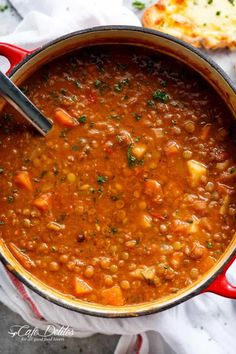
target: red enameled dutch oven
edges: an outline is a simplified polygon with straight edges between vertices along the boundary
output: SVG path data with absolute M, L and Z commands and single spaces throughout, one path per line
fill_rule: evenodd
M 137 27 L 121 26 L 108 26 L 79 31 L 62 37 L 34 51 L 28 51 L 6 43 L 0 43 L 0 55 L 4 56 L 10 61 L 10 67 L 8 74 L 15 83 L 19 85 L 42 65 L 64 54 L 80 48 L 93 45 L 112 44 L 121 45 L 119 44 L 134 45 L 149 48 L 164 53 L 181 61 L 199 73 L 210 83 L 223 99 L 236 119 L 236 89 L 231 81 L 223 71 L 208 57 L 198 50 L 187 44 L 168 35 L 158 32 Z M 215 266 L 203 275 L 197 282 L 178 292 L 154 301 L 140 304 L 120 307 L 93 304 L 64 295 L 42 283 L 26 271 L 14 258 L 4 244 L 0 242 L 0 258 L 7 268 L 31 289 L 50 301 L 68 309 L 91 315 L 105 317 L 127 317 L 145 315 L 161 311 L 176 305 L 198 294 L 205 292 L 210 292 L 230 298 L 236 299 L 236 287 L 230 285 L 226 278 L 226 271 L 236 258 L 236 235 Z M 0 111 L 5 103 L 0 99 Z

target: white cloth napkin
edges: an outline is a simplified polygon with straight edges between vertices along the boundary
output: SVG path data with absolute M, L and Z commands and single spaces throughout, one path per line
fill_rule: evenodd
M 7 272 L 0 263 L 0 300 L 11 309 L 21 315 L 25 321 L 38 328 L 45 329 L 48 324 L 67 325 L 73 327 L 75 335 L 79 337 L 89 336 L 96 333 L 110 334 L 118 334 L 122 335 L 114 354 L 129 354 L 137 352 L 143 354 L 236 354 L 236 301 L 229 300 L 212 294 L 202 294 L 178 306 L 158 314 L 138 318 L 124 319 L 103 319 L 80 314 L 64 309 L 49 302 L 24 286 Z M 119 24 L 140 25 L 140 21 L 128 8 L 124 7 L 122 0 L 42 0 L 38 1 L 28 0 L 11 0 L 13 5 L 24 19 L 12 34 L 0 38 L 0 41 L 18 45 L 28 49 L 35 49 L 46 42 L 66 33 L 85 28 L 100 25 Z M 236 263 L 230 270 L 230 279 L 236 281 Z M 232 71 L 232 62 L 227 62 L 227 72 Z M 220 61 L 225 62 L 220 55 Z

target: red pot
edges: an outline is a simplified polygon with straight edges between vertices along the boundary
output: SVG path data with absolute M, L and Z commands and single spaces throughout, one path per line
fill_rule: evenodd
M 231 111 L 236 119 L 236 89 L 233 84 L 224 72 L 208 57 L 198 50 L 177 39 L 159 32 L 136 27 L 122 26 L 108 26 L 95 28 L 76 32 L 60 38 L 34 51 L 28 51 L 18 47 L 4 43 L 0 43 L 0 55 L 4 56 L 10 61 L 10 67 L 8 74 L 15 83 L 19 84 L 29 76 L 42 65 L 61 55 L 84 46 L 104 44 L 131 44 L 154 49 L 165 54 L 176 58 L 200 73 L 214 88 L 222 97 Z M 41 282 L 26 271 L 14 258 L 4 244 L 0 242 L 0 258 L 7 268 L 11 271 L 23 282 L 29 287 L 47 299 L 59 305 L 72 310 L 96 316 L 111 317 L 124 317 L 144 315 L 160 311 L 176 305 L 198 294 L 206 292 L 210 292 L 230 298 L 236 299 L 236 287 L 232 286 L 227 280 L 226 275 L 226 271 L 236 258 L 236 235 L 225 252 L 214 267 L 204 274 L 198 281 L 175 294 L 150 302 L 142 304 L 119 307 L 88 303 L 83 301 L 70 298 L 49 287 Z M 0 99 L 0 110 L 5 103 Z

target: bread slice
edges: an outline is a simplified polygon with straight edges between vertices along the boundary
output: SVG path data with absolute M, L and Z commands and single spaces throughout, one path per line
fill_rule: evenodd
M 207 49 L 212 49 L 227 48 L 234 49 L 236 46 L 236 0 L 158 0 L 156 3 L 145 10 L 142 21 L 144 26 L 153 29 L 167 33 L 185 41 L 197 47 L 203 47 Z

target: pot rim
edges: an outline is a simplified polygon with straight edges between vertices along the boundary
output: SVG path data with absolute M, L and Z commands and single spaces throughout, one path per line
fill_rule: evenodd
M 124 312 L 120 311 L 122 308 L 117 307 L 110 310 L 100 309 L 96 310 L 89 308 L 90 303 L 81 300 L 84 306 L 80 307 L 81 301 L 77 305 L 70 303 L 69 304 L 70 298 L 63 300 L 56 296 L 57 292 L 56 291 L 52 294 L 43 289 L 35 282 L 34 277 L 29 279 L 20 272 L 12 268 L 12 266 L 2 252 L 0 252 L 0 259 L 5 266 L 9 270 L 23 283 L 32 290 L 41 296 L 45 299 L 50 301 L 55 304 L 70 310 L 84 314 L 98 317 L 111 318 L 123 318 L 148 315 L 163 311 L 190 299 L 204 291 L 219 275 L 227 264 L 236 254 L 236 246 L 234 246 L 229 255 L 222 255 L 222 260 L 217 261 L 222 265 L 205 280 L 203 279 L 193 287 L 182 289 L 183 291 L 178 298 L 158 304 L 154 304 L 150 303 L 149 309 L 136 309 Z M 28 55 L 9 71 L 9 77 L 13 76 L 16 72 L 30 60 L 45 50 L 63 41 L 80 35 L 98 32 L 115 31 L 125 31 L 138 32 L 152 35 L 156 37 L 160 37 L 167 40 L 175 43 L 195 54 L 209 64 L 220 75 L 236 95 L 236 86 L 230 78 L 218 64 L 206 54 L 189 44 L 168 34 L 161 32 L 136 26 L 116 25 L 110 25 L 108 26 L 99 26 L 72 32 L 68 34 L 61 36 L 54 40 L 29 53 Z M 129 305 L 130 309 L 137 307 L 142 304 Z M 98 308 L 100 306 L 104 308 L 104 305 L 96 304 Z M 96 45 L 96 38 L 93 44 Z M 87 309 L 85 308 L 87 304 Z
M 185 48 L 191 51 L 200 57 L 211 65 L 225 80 L 232 89 L 236 92 L 236 83 L 233 82 L 225 71 L 207 54 L 203 52 L 199 49 L 184 41 L 166 33 L 142 27 L 125 25 L 109 25 L 105 26 L 97 26 L 72 32 L 61 36 L 29 52 L 29 54 L 8 72 L 11 77 L 18 69 L 29 61 L 33 57 L 42 52 L 46 49 L 62 41 L 79 35 L 86 34 L 103 31 L 112 31 L 116 30 L 121 31 L 129 31 L 145 33 L 160 37 L 176 43 Z

